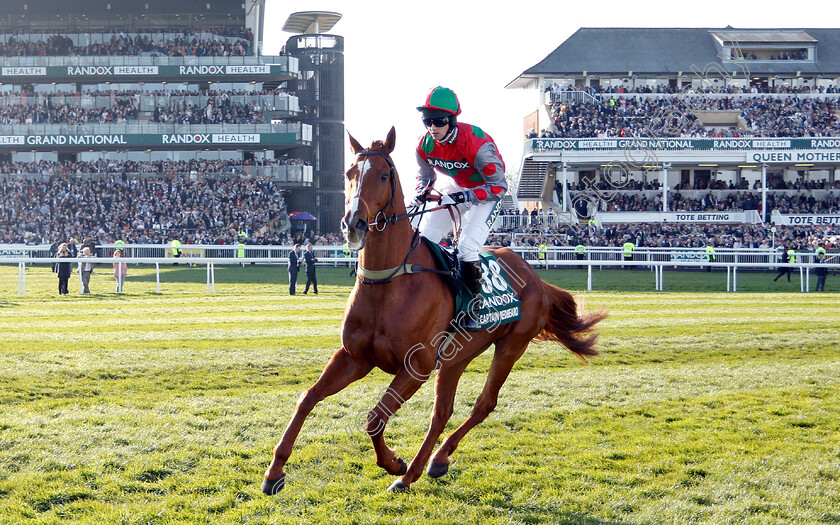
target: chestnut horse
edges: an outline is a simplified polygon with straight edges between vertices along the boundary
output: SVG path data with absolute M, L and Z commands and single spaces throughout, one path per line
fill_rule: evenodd
M 601 312 L 579 315 L 574 298 L 569 293 L 541 280 L 529 264 L 507 248 L 490 248 L 509 275 L 517 274 L 510 282 L 521 302 L 521 319 L 473 333 L 462 331 L 454 321 L 453 292 L 438 273 L 413 270 L 436 267 L 431 250 L 418 238 L 407 217 L 404 196 L 396 169 L 390 157 L 395 145 L 395 131 L 392 127 L 385 141 L 376 141 L 366 150 L 350 135 L 349 139 L 356 160 L 345 174 L 346 211 L 342 224 L 350 249 L 358 252 L 359 276 L 348 300 L 344 315 L 340 348 L 329 361 L 318 380 L 299 399 L 292 418 L 274 452 L 274 458 L 266 472 L 261 489 L 270 496 L 283 488 L 285 481 L 284 469 L 304 421 L 317 403 L 367 375 L 375 367 L 395 376 L 382 399 L 367 415 L 364 430 L 372 439 L 377 465 L 398 478 L 387 490 L 405 490 L 418 479 L 431 457 L 428 475 L 439 478 L 448 471 L 450 458 L 464 436 L 495 409 L 500 389 L 514 366 L 533 339 L 560 342 L 580 358 L 597 355 L 593 326 L 607 315 Z M 415 457 L 408 466 L 386 443 L 383 432 L 390 417 L 436 372 L 435 397 L 430 427 Z M 458 381 L 468 364 L 491 345 L 496 345 L 486 382 L 469 417 L 433 451 L 452 413 Z

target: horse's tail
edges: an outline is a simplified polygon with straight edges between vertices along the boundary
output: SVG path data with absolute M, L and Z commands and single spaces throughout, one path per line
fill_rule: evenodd
M 601 310 L 595 312 L 578 314 L 576 301 L 570 293 L 560 288 L 543 281 L 541 284 L 549 302 L 549 313 L 547 322 L 544 328 L 534 339 L 544 341 L 553 341 L 561 343 L 574 353 L 579 359 L 585 360 L 587 356 L 596 356 L 599 352 L 594 347 L 599 334 L 592 327 L 606 317 L 607 313 Z

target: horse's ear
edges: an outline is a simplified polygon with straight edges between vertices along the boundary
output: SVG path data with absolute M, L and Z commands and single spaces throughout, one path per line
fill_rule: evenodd
M 355 155 L 356 154 L 357 154 L 361 151 L 363 151 L 363 148 L 357 140 L 348 133 L 349 140 L 350 142 L 351 149 Z
M 389 132 L 385 141 L 384 146 L 388 154 L 392 153 L 395 148 L 395 129 L 393 125 Z

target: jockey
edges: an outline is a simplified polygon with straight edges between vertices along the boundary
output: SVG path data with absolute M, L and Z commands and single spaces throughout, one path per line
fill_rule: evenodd
M 418 107 L 427 131 L 416 148 L 416 157 L 419 165 L 418 182 L 415 204 L 422 207 L 429 197 L 433 186 L 442 193 L 439 204 L 457 206 L 462 218 L 462 230 L 458 239 L 457 251 L 463 279 L 474 297 L 480 297 L 482 271 L 479 252 L 501 207 L 501 201 L 507 190 L 504 162 L 492 138 L 481 129 L 473 125 L 456 122 L 461 109 L 457 96 L 451 89 L 436 86 L 429 93 L 423 106 Z M 418 226 L 421 234 L 437 244 L 452 228 L 451 216 L 447 208 L 424 214 Z M 473 331 L 481 329 L 475 316 L 467 315 L 462 324 L 463 329 Z M 472 313 L 478 310 L 481 301 L 472 300 Z M 447 176 L 435 184 L 438 172 Z

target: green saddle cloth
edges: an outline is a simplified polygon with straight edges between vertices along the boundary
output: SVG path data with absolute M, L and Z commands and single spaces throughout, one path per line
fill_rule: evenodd
M 521 319 L 521 302 L 512 287 L 503 266 L 491 251 L 481 250 L 479 254 L 482 265 L 482 305 L 478 312 L 480 325 L 483 329 L 509 323 Z M 449 273 L 448 283 L 453 292 L 456 320 L 461 313 L 466 314 L 469 304 L 472 299 L 472 294 L 461 279 L 458 261 L 453 254 L 438 244 L 422 237 L 433 255 L 437 268 Z

